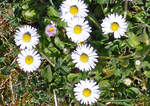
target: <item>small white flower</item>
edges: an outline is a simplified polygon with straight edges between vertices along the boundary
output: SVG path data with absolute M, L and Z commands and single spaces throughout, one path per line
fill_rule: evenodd
M 141 61 L 140 60 L 136 60 L 135 63 L 135 65 L 139 66 L 141 63 Z
M 20 46 L 21 49 L 27 49 L 25 48 L 31 49 L 35 47 L 38 43 L 39 41 L 39 37 L 40 37 L 38 33 L 37 34 L 37 29 L 28 25 L 26 25 L 22 27 L 18 27 L 20 28 L 16 31 L 15 38 L 16 39 L 14 39 L 17 46 Z
M 86 71 L 86 72 L 91 70 L 95 68 L 96 64 L 97 61 L 98 63 L 97 57 L 98 59 L 98 56 L 96 52 L 96 50 L 94 50 L 94 48 L 89 45 L 88 46 L 86 45 L 80 45 L 78 46 L 77 46 L 76 50 L 74 52 L 73 51 L 71 56 L 73 60 L 73 63 L 77 64 L 74 66 L 78 68 L 82 71 Z
M 132 82 L 131 79 L 128 78 L 124 80 L 124 84 L 128 86 L 130 86 Z
M 72 19 L 72 21 L 68 23 L 68 27 L 66 29 L 66 33 L 69 39 L 70 37 L 72 41 L 76 43 L 82 42 L 88 39 L 90 35 L 91 29 L 92 28 L 88 25 L 88 21 L 86 21 L 82 18 L 76 18 Z
M 120 16 L 117 14 L 110 14 L 110 16 L 109 14 L 107 18 L 106 16 L 104 20 L 103 18 L 103 21 L 101 25 L 102 27 L 102 31 L 105 33 L 103 34 L 114 33 L 114 38 L 121 38 L 122 35 L 123 37 L 127 29 L 127 24 L 124 18 L 120 15 Z
M 37 51 L 35 51 L 32 49 L 24 49 L 26 50 L 22 50 L 20 54 L 18 55 L 18 59 L 17 60 L 20 67 L 22 69 L 26 72 L 32 72 L 38 69 L 41 64 L 41 58 L 39 54 L 38 55 Z
M 75 94 L 74 94 L 76 99 L 82 103 L 80 104 L 86 104 L 86 105 L 90 104 L 91 105 L 93 103 L 97 102 L 97 98 L 98 100 L 100 96 L 100 92 L 99 87 L 96 83 L 96 82 L 92 80 L 89 80 L 85 79 L 87 80 L 82 80 L 77 84 L 75 84 L 75 86 L 74 90 Z
M 87 16 L 88 14 L 87 15 L 88 9 L 87 11 L 87 6 L 84 2 L 83 0 L 66 0 L 61 4 L 60 9 L 60 15 L 61 19 L 67 22 L 71 20 L 76 17 L 83 18 Z

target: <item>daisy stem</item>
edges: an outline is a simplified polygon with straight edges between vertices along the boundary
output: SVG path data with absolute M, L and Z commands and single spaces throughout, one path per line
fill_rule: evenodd
M 12 98 L 12 104 L 15 104 L 15 98 L 13 89 L 12 78 L 10 73 L 9 77 L 9 81 L 10 89 L 12 97 L 11 100 Z
M 113 58 L 113 57 L 101 56 L 98 57 L 101 58 L 108 60 Z
M 135 53 L 134 53 L 124 56 L 120 56 L 116 58 L 121 59 L 129 58 L 135 56 Z
M 130 54 L 125 56 L 111 57 L 103 56 L 99 56 L 100 58 L 108 60 L 111 59 L 115 58 L 116 59 L 121 60 L 119 59 L 124 59 L 129 58 L 135 56 L 135 53 Z
M 53 90 L 54 96 L 55 106 L 59 106 L 57 104 L 57 99 L 56 95 L 55 90 Z
M 9 81 L 10 89 L 12 97 L 11 100 L 12 98 L 12 104 L 15 104 L 15 94 L 14 96 L 13 86 L 11 74 L 9 76 Z M 10 65 L 11 66 L 15 63 L 16 59 L 17 58 L 15 58 Z
M 54 6 L 54 4 L 52 0 L 49 0 L 52 6 Z
M 88 19 L 94 23 L 100 30 L 101 28 L 101 27 L 92 16 L 91 17 L 89 14 Z
M 124 14 L 124 18 L 126 18 L 128 9 L 128 0 L 125 0 L 125 9 Z
M 51 64 L 54 68 L 55 66 L 55 64 L 51 62 L 51 60 L 43 53 L 39 51 L 39 53 Z

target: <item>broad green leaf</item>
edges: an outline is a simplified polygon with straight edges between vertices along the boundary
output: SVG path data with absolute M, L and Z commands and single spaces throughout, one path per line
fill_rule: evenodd
M 57 46 L 62 49 L 63 47 L 64 49 L 64 42 L 61 41 L 58 36 L 56 36 L 54 41 Z
M 35 19 L 37 15 L 37 14 L 36 10 L 32 9 L 27 9 L 29 10 L 23 10 L 22 13 L 23 17 L 28 21 L 35 21 Z
M 128 42 L 131 47 L 136 48 L 137 48 L 140 43 L 136 35 L 132 32 L 128 33 L 129 37 Z
M 52 73 L 51 66 L 46 67 L 45 69 L 41 69 L 41 76 L 43 76 L 45 80 L 47 80 L 49 82 L 53 81 L 52 80 Z
M 102 80 L 104 81 L 100 81 L 99 84 L 100 88 L 105 89 L 112 87 L 111 86 L 110 81 L 108 80 Z
M 77 80 L 79 75 L 78 74 L 70 73 L 67 77 L 68 81 L 72 83 L 76 80 Z
M 0 57 L 0 62 L 4 62 L 6 59 L 6 57 Z
M 139 89 L 134 87 L 131 87 L 130 90 L 131 90 L 137 95 L 141 95 L 141 93 Z
M 48 9 L 48 16 L 51 17 L 59 17 L 59 13 L 53 6 L 49 6 Z
M 150 78 L 150 71 L 145 71 L 144 73 L 147 78 Z
M 120 61 L 120 65 L 124 67 L 128 67 L 129 63 L 129 59 L 121 59 Z

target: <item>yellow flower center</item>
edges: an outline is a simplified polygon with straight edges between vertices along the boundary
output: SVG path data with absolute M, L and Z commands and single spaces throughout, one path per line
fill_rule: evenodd
M 80 56 L 80 60 L 85 63 L 88 62 L 88 58 L 89 58 L 87 54 L 83 54 Z
M 83 90 L 83 96 L 87 97 L 91 96 L 91 90 L 87 88 Z
M 28 55 L 25 59 L 25 63 L 29 65 L 33 63 L 33 57 L 29 56 Z
M 119 26 L 118 23 L 115 22 L 111 24 L 111 28 L 113 32 L 114 31 L 118 30 Z
M 78 8 L 76 6 L 72 6 L 70 9 L 70 13 L 73 15 L 76 15 L 78 12 Z
M 79 34 L 83 31 L 82 30 L 81 26 L 77 25 L 74 27 L 74 32 L 75 34 Z
M 55 27 L 50 27 L 48 31 L 49 32 L 53 32 L 54 28 Z
M 25 33 L 23 36 L 23 41 L 26 42 L 30 42 L 31 38 L 31 35 L 29 33 Z

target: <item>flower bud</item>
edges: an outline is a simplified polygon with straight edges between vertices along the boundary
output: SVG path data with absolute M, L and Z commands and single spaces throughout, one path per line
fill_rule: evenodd
M 131 79 L 128 78 L 124 80 L 124 84 L 127 86 L 130 86 L 132 82 Z

